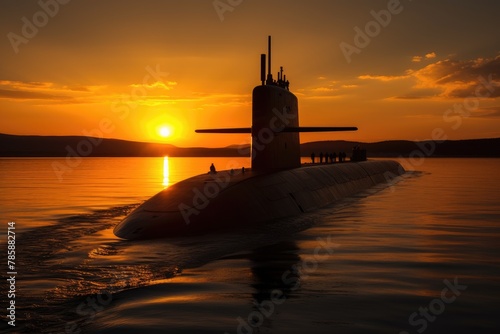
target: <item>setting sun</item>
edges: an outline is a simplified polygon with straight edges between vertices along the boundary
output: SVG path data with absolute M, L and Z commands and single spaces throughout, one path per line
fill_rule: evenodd
M 169 137 L 172 133 L 172 131 L 170 127 L 166 126 L 161 126 L 158 131 L 160 136 L 164 138 L 165 138 Z

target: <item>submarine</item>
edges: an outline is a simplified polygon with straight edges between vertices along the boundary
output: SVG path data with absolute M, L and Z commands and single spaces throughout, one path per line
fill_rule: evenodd
M 173 237 L 211 232 L 217 229 L 255 224 L 263 224 L 313 211 L 380 183 L 389 182 L 406 172 L 398 162 L 388 160 L 380 161 L 366 161 L 366 151 L 360 150 L 353 151 L 351 161 L 347 162 L 301 164 L 299 132 L 356 131 L 358 127 L 299 127 L 298 99 L 289 89 L 289 83 L 281 68 L 274 80 L 271 70 L 271 36 L 268 36 L 268 54 L 261 54 L 261 84 L 255 87 L 252 94 L 252 126 L 247 128 L 198 129 L 196 133 L 248 133 L 252 136 L 250 169 L 242 168 L 218 171 L 213 166 L 209 173 L 191 177 L 168 187 L 141 204 L 119 223 L 115 227 L 113 231 L 116 236 L 127 240 Z

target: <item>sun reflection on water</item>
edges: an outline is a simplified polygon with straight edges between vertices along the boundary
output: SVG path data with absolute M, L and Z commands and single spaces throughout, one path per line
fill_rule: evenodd
M 163 182 L 162 184 L 166 189 L 169 185 L 169 163 L 168 156 L 166 156 L 164 157 L 163 166 Z

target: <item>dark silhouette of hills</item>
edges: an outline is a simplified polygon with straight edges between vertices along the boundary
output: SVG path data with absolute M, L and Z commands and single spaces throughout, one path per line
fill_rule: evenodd
M 151 157 L 168 155 L 174 157 L 189 157 L 202 156 L 221 157 L 232 156 L 236 157 L 249 156 L 249 146 L 241 146 L 233 145 L 222 148 L 209 148 L 197 147 L 183 148 L 168 144 L 150 143 L 79 136 L 25 136 L 0 134 L 0 157 L 63 157 L 67 156 L 96 157 Z M 301 151 L 303 156 L 309 156 L 313 151 L 317 155 L 321 152 L 345 152 L 349 155 L 356 144 L 367 150 L 368 157 L 393 157 L 414 155 L 419 156 L 450 157 L 500 157 L 500 138 L 492 138 L 490 139 L 479 139 L 448 141 L 437 143 L 430 141 L 415 142 L 399 140 L 365 143 L 350 141 L 326 141 L 312 142 L 301 144 Z
M 166 155 L 176 157 L 215 156 L 240 156 L 237 147 L 221 148 L 205 148 L 201 147 L 181 148 L 168 144 L 151 143 L 130 141 L 114 139 L 108 139 L 80 136 L 24 136 L 0 134 L 0 157 L 63 157 L 67 156 L 94 157 L 153 157 Z
M 500 157 L 500 138 L 492 138 L 490 139 L 450 140 L 439 143 L 431 141 L 421 141 L 417 142 L 400 140 L 384 141 L 372 143 L 365 143 L 349 141 L 322 141 L 305 143 L 301 145 L 301 151 L 303 156 L 309 156 L 313 151 L 317 155 L 321 152 L 326 153 L 337 152 L 341 151 L 346 152 L 349 156 L 354 146 L 359 145 L 362 149 L 366 149 L 368 157 L 396 157 L 401 156 L 405 157 L 412 156 L 455 157 Z

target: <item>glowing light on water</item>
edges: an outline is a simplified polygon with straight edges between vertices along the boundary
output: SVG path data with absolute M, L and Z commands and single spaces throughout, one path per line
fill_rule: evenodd
M 166 156 L 164 157 L 163 166 L 163 182 L 162 184 L 166 189 L 169 185 L 169 163 L 168 156 Z

